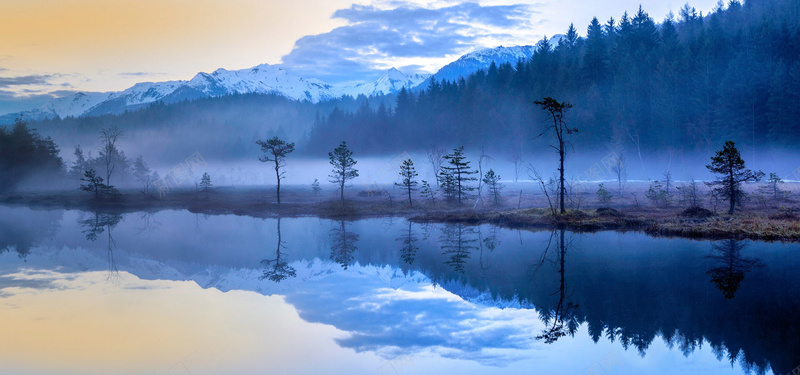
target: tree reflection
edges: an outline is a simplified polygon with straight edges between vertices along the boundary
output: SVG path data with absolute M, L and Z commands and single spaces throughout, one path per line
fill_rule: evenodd
M 291 267 L 286 261 L 281 258 L 282 253 L 281 250 L 285 248 L 281 235 L 281 218 L 277 217 L 277 240 L 276 259 L 265 259 L 260 262 L 264 269 L 263 275 L 259 278 L 262 280 L 267 279 L 277 283 L 291 277 L 296 277 L 296 272 L 295 268 Z
M 720 291 L 722 291 L 725 298 L 730 299 L 734 298 L 735 294 L 744 278 L 746 273 L 758 267 L 763 267 L 763 264 L 758 259 L 744 257 L 741 252 L 747 244 L 740 241 L 732 240 L 727 240 L 717 243 L 712 243 L 712 255 L 707 256 L 708 259 L 717 260 L 718 267 L 713 267 L 706 272 L 711 276 L 711 280 Z
M 401 258 L 406 264 L 410 265 L 414 262 L 416 254 L 418 248 L 415 244 L 417 240 L 416 236 L 412 230 L 412 225 L 411 221 L 408 221 L 408 226 L 403 235 L 395 240 L 402 241 L 402 246 L 400 250 Z
M 445 263 L 451 267 L 460 274 L 464 274 L 465 270 L 464 266 L 472 251 L 478 249 L 477 229 L 460 224 L 453 224 L 445 225 L 442 230 L 442 236 L 440 240 L 443 254 L 449 256 Z
M 106 231 L 107 235 L 107 252 L 108 272 L 107 281 L 114 282 L 118 282 L 120 278 L 119 271 L 114 258 L 114 251 L 116 247 L 116 243 L 112 236 L 112 230 L 122 219 L 121 215 L 113 213 L 106 213 L 94 212 L 94 217 L 79 221 L 80 226 L 84 228 L 82 232 L 86 237 L 86 239 L 93 242 L 97 240 L 99 235 Z
M 356 243 L 359 239 L 359 235 L 352 232 L 348 232 L 347 227 L 348 223 L 343 220 L 339 220 L 339 225 L 328 231 L 332 240 L 331 253 L 331 259 L 342 266 L 345 270 L 351 264 L 354 258 L 353 254 L 357 249 Z
M 546 329 L 535 339 L 544 340 L 545 343 L 550 344 L 567 335 L 574 335 L 580 324 L 576 314 L 577 310 L 579 306 L 570 302 L 565 301 L 567 297 L 567 289 L 565 273 L 565 260 L 566 252 L 570 245 L 566 242 L 565 233 L 565 229 L 560 229 L 556 240 L 557 252 L 557 259 L 553 263 L 557 265 L 557 271 L 559 275 L 559 290 L 553 294 L 558 294 L 559 298 L 555 308 L 553 309 L 541 309 L 540 318 L 546 325 Z M 542 266 L 547 259 L 547 255 L 550 249 L 555 232 L 553 232 L 547 247 L 544 252 L 542 260 L 538 265 L 536 271 Z
M 141 234 L 145 232 L 154 232 L 158 230 L 162 224 L 156 220 L 154 212 L 142 212 L 139 218 L 141 222 L 141 227 L 137 228 L 137 234 Z
M 481 274 L 484 278 L 486 275 L 486 271 L 491 268 L 491 265 L 484 261 L 484 250 L 488 250 L 491 254 L 500 244 L 500 240 L 498 234 L 498 227 L 493 226 L 489 228 L 489 232 L 487 236 L 483 238 L 483 234 L 479 227 L 478 231 L 480 248 L 479 264 L 481 269 Z
M 4 207 L 0 207 L 0 254 L 7 252 L 16 252 L 18 257 L 26 262 L 32 248 L 38 245 L 40 241 L 54 236 L 60 226 L 60 221 L 63 215 L 63 211 L 32 211 L 28 209 L 12 209 Z

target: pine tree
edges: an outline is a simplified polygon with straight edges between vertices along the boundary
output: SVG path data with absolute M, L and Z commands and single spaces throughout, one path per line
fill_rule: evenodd
M 609 191 L 605 188 L 603 183 L 600 183 L 598 189 L 596 193 L 600 202 L 603 203 L 608 203 L 612 200 L 613 196 Z
M 492 196 L 496 205 L 500 204 L 501 193 L 500 192 L 504 186 L 500 181 L 500 176 L 495 173 L 491 168 L 484 176 L 483 181 L 486 185 L 489 192 Z
M 353 152 L 348 149 L 345 141 L 343 141 L 334 151 L 329 153 L 329 162 L 334 168 L 331 175 L 329 175 L 329 181 L 339 186 L 341 200 L 344 202 L 344 189 L 347 181 L 359 177 L 358 170 L 353 167 L 358 163 L 352 157 Z
M 280 139 L 277 136 L 265 141 L 259 140 L 255 141 L 261 148 L 263 155 L 259 157 L 259 161 L 264 162 L 274 162 L 274 170 L 276 174 L 277 186 L 276 190 L 277 202 L 280 205 L 280 185 L 281 181 L 285 176 L 285 172 L 280 169 L 286 166 L 286 156 L 294 151 L 295 145 L 292 141 L 288 143 Z
M 314 179 L 313 183 L 311 184 L 311 188 L 315 195 L 318 195 L 321 190 L 320 184 L 318 180 L 319 179 Z
M 464 146 L 453 149 L 453 153 L 443 156 L 447 163 L 441 167 L 443 180 L 450 185 L 451 192 L 456 202 L 460 205 L 465 197 L 466 198 L 470 191 L 474 191 L 475 187 L 467 185 L 471 181 L 477 181 L 477 177 L 471 177 L 471 175 L 479 173 L 469 166 L 470 163 L 463 154 Z
M 440 172 L 439 180 L 440 182 L 440 188 L 445 201 L 451 203 L 455 202 L 457 197 L 456 186 L 454 176 L 443 169 Z
M 729 214 L 733 214 L 736 203 L 740 201 L 744 193 L 740 186 L 743 183 L 754 181 L 758 181 L 764 176 L 764 172 L 758 171 L 754 172 L 745 168 L 745 163 L 740 154 L 733 141 L 728 140 L 725 144 L 722 150 L 717 151 L 715 156 L 711 157 L 711 163 L 706 166 L 711 172 L 719 175 L 716 180 L 706 184 L 710 186 L 715 186 L 714 191 L 720 196 L 729 200 Z
M 422 185 L 421 192 L 420 192 L 422 196 L 430 200 L 431 204 L 435 204 L 435 194 L 430 185 L 426 180 L 422 180 Z
M 94 169 L 85 170 L 84 177 L 80 179 L 86 183 L 80 185 L 80 190 L 82 190 L 90 193 L 94 193 L 95 200 L 99 200 L 101 192 L 105 191 L 108 187 L 104 182 L 103 178 L 97 175 Z
M 783 191 L 779 186 L 785 182 L 780 178 L 778 174 L 774 173 L 770 173 L 765 186 L 763 186 L 763 190 L 767 192 L 768 194 L 772 195 L 774 200 L 779 200 L 783 195 Z
M 87 169 L 87 161 L 82 149 L 79 145 L 75 147 L 74 155 L 76 159 L 73 163 L 70 169 L 69 173 L 72 177 L 79 180 Z
M 418 183 L 415 178 L 418 175 L 415 170 L 413 162 L 411 159 L 403 160 L 403 163 L 400 168 L 401 183 L 395 183 L 395 185 L 400 186 L 407 190 L 409 206 L 413 206 L 412 203 L 412 191 L 417 189 L 415 187 Z
M 201 178 L 199 186 L 202 191 L 207 193 L 208 192 L 213 188 L 210 177 L 208 173 L 204 173 Z

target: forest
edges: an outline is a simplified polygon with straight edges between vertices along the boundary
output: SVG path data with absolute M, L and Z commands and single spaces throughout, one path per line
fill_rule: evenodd
M 574 104 L 567 118 L 568 123 L 579 129 L 580 135 L 572 140 L 576 148 L 599 148 L 619 153 L 626 151 L 635 157 L 645 151 L 672 155 L 697 151 L 708 153 L 724 140 L 733 140 L 746 151 L 794 147 L 800 136 L 800 92 L 800 3 L 791 0 L 748 1 L 743 5 L 735 0 L 704 16 L 686 4 L 677 16 L 669 15 L 659 24 L 643 9 L 605 22 L 593 19 L 586 29 L 586 37 L 580 37 L 577 28 L 571 25 L 558 45 L 551 45 L 546 38 L 537 43 L 535 55 L 527 61 L 490 67 L 455 82 L 432 82 L 420 92 L 403 91 L 398 95 L 394 111 L 372 110 L 366 103 L 354 112 L 335 110 L 325 118 L 316 122 L 309 140 L 308 150 L 328 150 L 340 139 L 348 139 L 359 152 L 379 153 L 387 151 L 386 139 L 392 139 L 391 148 L 412 149 L 437 143 L 506 149 L 513 147 L 515 153 L 525 153 L 543 145 L 531 142 L 541 131 L 541 114 L 531 102 L 548 96 Z

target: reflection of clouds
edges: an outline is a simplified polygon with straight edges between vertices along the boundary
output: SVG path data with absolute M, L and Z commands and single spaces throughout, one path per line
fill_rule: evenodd
M 338 345 L 360 352 L 373 351 L 387 359 L 399 355 L 428 351 L 447 358 L 475 360 L 484 365 L 502 366 L 523 358 L 514 351 L 529 348 L 533 345 L 533 332 L 542 326 L 533 310 L 501 309 L 472 304 L 441 288 L 434 288 L 428 278 L 418 273 L 409 273 L 403 287 L 396 289 L 387 286 L 378 267 L 356 265 L 353 272 L 341 272 L 333 274 L 317 283 L 299 285 L 287 292 L 286 301 L 295 306 L 303 320 L 331 325 L 350 334 L 337 340 Z
M 0 275 L 0 298 L 6 298 L 18 294 L 8 289 L 23 289 L 46 290 L 64 290 L 63 281 L 69 281 L 74 279 L 74 276 L 68 276 L 52 271 L 44 270 L 22 269 L 13 273 L 9 273 Z

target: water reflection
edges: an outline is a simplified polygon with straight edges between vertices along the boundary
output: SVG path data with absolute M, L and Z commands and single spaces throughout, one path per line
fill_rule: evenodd
M 445 263 L 451 267 L 459 274 L 465 274 L 465 265 L 470 256 L 471 252 L 478 249 L 478 229 L 460 223 L 458 224 L 447 224 L 442 229 L 442 235 L 440 239 L 442 253 L 448 257 Z
M 36 246 L 44 239 L 51 237 L 57 232 L 60 227 L 60 222 L 63 216 L 63 211 L 37 211 L 35 215 L 13 215 L 9 213 L 0 214 L 0 254 L 12 251 L 16 252 L 19 258 L 24 260 L 30 252 L 32 247 Z
M 754 268 L 763 266 L 759 259 L 746 257 L 742 256 L 742 251 L 746 245 L 743 242 L 734 240 L 727 240 L 712 244 L 712 248 L 713 254 L 708 256 L 708 258 L 717 262 L 717 266 L 710 269 L 706 272 L 711 276 L 711 280 L 720 291 L 722 291 L 725 298 L 730 299 L 734 298 L 735 294 L 744 278 L 746 273 L 750 272 Z
M 120 274 L 114 256 L 114 251 L 116 247 L 116 243 L 113 238 L 112 234 L 112 230 L 122 219 L 122 215 L 114 213 L 105 213 L 95 212 L 91 218 L 79 220 L 79 225 L 83 228 L 82 232 L 85 236 L 87 240 L 93 242 L 97 240 L 99 235 L 106 231 L 107 235 L 107 262 L 108 268 L 107 281 L 118 283 L 120 279 Z
M 141 226 L 137 229 L 137 233 L 140 234 L 148 233 L 156 231 L 161 227 L 162 223 L 155 218 L 156 212 L 143 212 L 139 214 L 139 219 Z
M 399 354 L 420 355 L 438 363 L 478 363 L 469 373 L 496 373 L 495 369 L 479 366 L 504 366 L 503 373 L 526 373 L 532 366 L 556 373 L 578 373 L 613 349 L 632 367 L 622 372 L 671 373 L 677 365 L 687 373 L 739 373 L 744 370 L 785 374 L 800 364 L 800 283 L 795 274 L 800 265 L 800 246 L 737 241 L 715 243 L 709 256 L 710 242 L 658 239 L 634 233 L 575 234 L 566 231 L 544 232 L 513 231 L 485 226 L 414 224 L 401 220 L 334 221 L 306 218 L 262 220 L 235 216 L 209 216 L 199 232 L 192 214 L 179 211 L 159 212 L 160 230 L 138 231 L 145 224 L 137 214 L 123 215 L 128 221 L 94 215 L 76 220 L 80 213 L 70 211 L 50 238 L 34 240 L 30 233 L 0 238 L 0 244 L 24 241 L 34 244 L 27 269 L 104 270 L 107 252 L 112 249 L 114 267 L 144 280 L 192 281 L 201 287 L 228 292 L 241 290 L 282 297 L 305 322 L 336 329 L 335 344 L 351 353 L 375 355 L 386 360 Z M 28 216 L 47 221 L 48 213 L 28 211 L 0 212 L 0 230 Z M 20 269 L 15 265 L 1 270 L 0 281 L 20 286 Z M 736 285 L 730 294 L 718 285 Z M 13 263 L 7 254 L 0 266 Z M 710 362 L 697 357 L 709 354 Z
M 332 243 L 330 258 L 335 262 L 341 265 L 343 269 L 347 269 L 349 265 L 353 262 L 354 257 L 353 254 L 358 248 L 356 244 L 361 236 L 348 229 L 350 223 L 344 220 L 339 220 L 337 225 L 329 231 Z
M 419 248 L 416 244 L 418 240 L 416 236 L 412 230 L 412 223 L 408 220 L 407 227 L 402 236 L 397 238 L 396 241 L 401 241 L 402 245 L 400 251 L 400 256 L 404 263 L 408 265 L 412 265 L 415 259 L 416 253 Z
M 265 259 L 261 261 L 261 265 L 265 268 L 261 277 L 262 280 L 267 279 L 277 283 L 292 277 L 296 277 L 296 272 L 295 268 L 289 265 L 286 260 L 281 258 L 282 252 L 281 250 L 285 248 L 281 235 L 281 219 L 279 216 L 276 221 L 277 229 L 277 242 L 276 255 L 275 259 Z
M 565 268 L 567 249 L 572 245 L 566 241 L 565 229 L 560 229 L 555 240 L 556 258 L 552 263 L 557 266 L 559 285 L 558 291 L 552 294 L 558 295 L 558 301 L 554 307 L 540 307 L 540 319 L 544 322 L 547 327 L 542 333 L 536 337 L 539 340 L 544 340 L 545 343 L 551 344 L 568 334 L 574 336 L 576 331 L 580 325 L 576 313 L 579 306 L 570 301 L 566 301 L 567 295 L 567 290 Z M 545 260 L 549 261 L 548 256 L 553 237 L 556 237 L 556 232 L 552 232 L 550 240 L 542 255 L 542 259 L 535 267 L 541 267 L 545 264 Z M 534 274 L 539 270 L 537 269 Z

